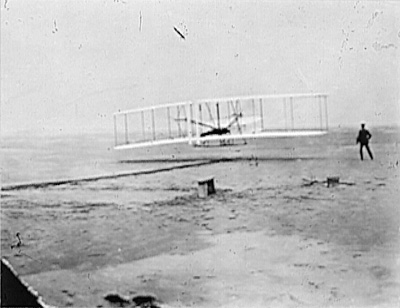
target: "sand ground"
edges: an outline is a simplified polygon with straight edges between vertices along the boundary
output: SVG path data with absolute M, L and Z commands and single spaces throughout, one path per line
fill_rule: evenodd
M 347 155 L 348 149 L 343 149 L 332 158 L 253 160 L 221 163 L 155 174 L 38 189 L 3 192 L 1 213 L 2 256 L 8 259 L 19 273 L 52 305 L 81 307 L 112 306 L 103 296 L 114 292 L 129 298 L 142 293 L 153 295 L 163 306 L 182 307 L 362 307 L 368 306 L 391 307 L 400 306 L 400 227 L 399 154 L 396 142 L 375 150 L 376 160 L 360 162 L 356 155 Z M 196 180 L 210 175 L 215 176 L 217 193 L 204 200 L 197 197 Z M 339 175 L 341 181 L 349 183 L 327 188 L 322 182 L 309 185 L 303 178 L 323 180 L 330 175 Z M 21 234 L 22 246 L 11 249 L 11 245 L 17 243 L 16 232 Z

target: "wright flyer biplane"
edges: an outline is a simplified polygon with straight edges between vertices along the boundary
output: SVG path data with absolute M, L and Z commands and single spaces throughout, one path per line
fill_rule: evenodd
M 194 147 L 227 146 L 239 143 L 245 145 L 250 139 L 265 138 L 279 138 L 324 135 L 328 130 L 328 119 L 327 94 L 320 93 L 292 94 L 236 97 L 190 101 L 160 105 L 151 107 L 131 110 L 121 111 L 114 114 L 115 150 L 136 149 L 157 146 L 179 144 L 187 144 Z

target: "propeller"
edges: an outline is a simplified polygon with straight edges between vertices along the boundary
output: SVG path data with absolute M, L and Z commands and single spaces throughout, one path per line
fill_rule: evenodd
M 233 114 L 233 116 L 234 118 L 230 121 L 227 127 L 228 128 L 230 128 L 233 124 L 238 123 L 238 119 L 242 117 L 244 115 L 240 112 L 239 114 L 235 114 L 237 113 Z

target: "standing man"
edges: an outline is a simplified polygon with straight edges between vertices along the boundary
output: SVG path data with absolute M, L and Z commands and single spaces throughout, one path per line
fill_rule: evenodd
M 370 140 L 372 136 L 368 130 L 366 129 L 365 128 L 365 124 L 363 121 L 361 124 L 361 129 L 359 132 L 356 143 L 360 143 L 360 156 L 362 161 L 363 159 L 363 147 L 365 146 L 369 155 L 371 159 L 372 160 L 373 160 L 373 156 L 368 144 L 369 144 L 369 140 Z

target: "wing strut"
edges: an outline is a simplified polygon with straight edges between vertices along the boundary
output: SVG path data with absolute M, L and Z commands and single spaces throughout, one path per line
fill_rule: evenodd
M 263 132 L 264 128 L 264 120 L 263 116 L 264 116 L 263 112 L 262 99 L 261 97 L 259 100 L 260 115 L 261 121 L 261 129 Z
M 155 122 L 155 114 L 154 116 L 155 110 L 153 109 L 151 110 L 151 114 L 152 130 L 153 140 L 156 140 Z
M 127 116 L 129 115 L 125 114 L 124 115 L 125 132 L 125 143 L 127 144 L 129 143 L 128 134 L 128 121 Z
M 117 128 L 117 117 L 114 113 L 113 119 L 114 117 L 114 136 L 115 146 L 118 146 Z
M 326 127 L 327 132 L 329 128 L 328 123 L 328 112 L 327 97 L 326 95 L 323 96 L 325 108 L 325 113 Z
M 256 117 L 255 102 L 253 98 L 252 101 L 252 107 L 253 119 L 254 125 L 253 123 L 254 131 L 255 133 L 256 131 L 256 124 L 257 126 Z
M 218 129 L 222 128 L 220 126 L 220 116 L 219 107 L 219 103 L 216 103 L 217 119 L 217 125 Z
M 290 108 L 291 124 L 291 130 L 294 130 L 294 121 L 293 106 L 293 97 L 291 97 L 289 98 L 290 102 Z
M 146 138 L 145 129 L 145 124 L 144 113 L 145 112 L 141 111 L 141 124 L 142 132 L 143 140 L 147 139 Z

